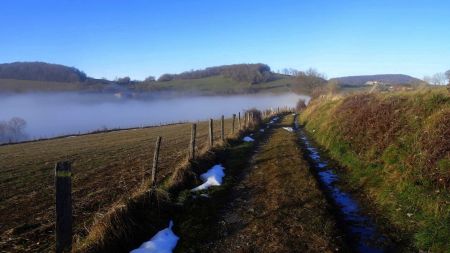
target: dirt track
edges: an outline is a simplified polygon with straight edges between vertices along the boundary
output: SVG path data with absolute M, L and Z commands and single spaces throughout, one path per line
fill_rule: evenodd
M 282 129 L 282 126 L 292 125 L 292 116 L 288 116 L 281 124 L 276 124 L 272 130 L 271 136 L 266 143 L 261 143 L 257 153 L 253 156 L 251 164 L 241 172 L 240 178 L 231 189 L 226 205 L 220 210 L 216 221 L 209 230 L 215 232 L 215 239 L 204 243 L 201 248 L 201 252 L 333 252 L 342 250 L 343 238 L 338 231 L 326 200 L 309 169 L 297 145 L 295 134 Z

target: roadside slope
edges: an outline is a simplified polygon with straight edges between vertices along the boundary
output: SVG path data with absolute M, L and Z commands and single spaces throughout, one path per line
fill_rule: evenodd
M 327 202 L 319 188 L 314 177 L 310 172 L 307 162 L 303 158 L 296 142 L 296 135 L 283 129 L 282 126 L 292 126 L 293 116 L 287 116 L 281 124 L 275 124 L 266 142 L 261 143 L 249 166 L 242 168 L 241 174 L 228 195 L 226 204 L 219 212 L 216 220 L 208 230 L 215 234 L 210 239 L 194 250 L 197 252 L 333 252 L 341 248 L 343 239 L 338 232 Z M 189 241 L 183 243 L 189 246 Z
M 370 200 L 368 203 L 374 203 L 380 217 L 386 218 L 395 228 L 390 228 L 398 239 L 408 241 L 418 249 L 433 252 L 448 252 L 450 248 L 450 193 L 450 94 L 444 89 L 422 89 L 416 91 L 351 95 L 342 97 L 323 97 L 312 101 L 301 115 L 301 122 L 318 143 L 329 150 L 331 156 L 347 168 L 341 172 L 349 187 L 361 193 L 361 197 Z

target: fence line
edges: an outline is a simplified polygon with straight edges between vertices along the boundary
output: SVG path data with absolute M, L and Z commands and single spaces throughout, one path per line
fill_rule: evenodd
M 56 163 L 55 168 L 55 180 L 56 226 L 56 253 L 70 252 L 72 248 L 72 184 L 71 163 L 66 161 Z M 276 110 L 270 109 L 271 110 L 259 111 L 253 110 L 244 112 L 244 123 L 242 129 L 241 116 L 241 112 L 237 113 L 238 127 L 238 131 L 245 131 L 252 127 L 257 126 L 262 120 L 273 116 L 282 112 L 290 112 L 295 111 L 291 108 L 278 108 Z M 150 179 L 150 189 L 156 189 L 157 180 L 159 159 L 162 137 L 158 136 L 156 140 Z M 196 152 L 197 124 L 193 123 L 191 127 L 191 136 L 188 148 L 188 160 L 194 160 L 196 156 Z M 208 144 L 211 149 L 214 145 L 214 136 L 213 119 L 209 119 L 208 134 Z M 220 120 L 220 130 L 222 143 L 225 141 L 225 121 L 223 114 Z M 235 134 L 235 126 L 236 114 L 232 114 L 232 121 L 231 134 Z

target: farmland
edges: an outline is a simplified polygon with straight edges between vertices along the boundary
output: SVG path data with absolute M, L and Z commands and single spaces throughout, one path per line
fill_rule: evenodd
M 57 161 L 66 160 L 72 161 L 73 176 L 74 222 L 74 233 L 76 237 L 81 237 L 86 234 L 89 226 L 96 218 L 100 218 L 108 209 L 121 199 L 126 198 L 134 191 L 142 186 L 144 173 L 150 169 L 155 140 L 158 135 L 163 137 L 161 148 L 160 169 L 157 180 L 161 181 L 171 174 L 176 166 L 186 158 L 191 128 L 190 124 L 177 124 L 158 127 L 142 128 L 62 138 L 11 145 L 0 146 L 0 219 L 2 223 L 0 229 L 1 237 L 0 250 L 7 251 L 30 251 L 41 252 L 47 250 L 54 244 L 54 165 Z M 199 150 L 206 148 L 208 132 L 207 122 L 199 122 L 197 129 L 197 141 Z M 220 121 L 215 121 L 214 129 L 216 141 L 220 139 Z M 225 133 L 231 133 L 231 120 L 225 120 Z

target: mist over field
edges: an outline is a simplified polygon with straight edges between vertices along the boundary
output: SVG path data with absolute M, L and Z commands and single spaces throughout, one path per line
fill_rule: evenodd
M 194 97 L 141 99 L 119 98 L 109 94 L 47 93 L 30 93 L 28 94 L 0 95 L 0 122 L 6 122 L 15 117 L 24 119 L 26 124 L 23 130 L 24 134 L 20 139 L 32 139 L 53 137 L 61 135 L 81 133 L 102 129 L 136 127 L 177 122 L 203 120 L 210 118 L 218 118 L 223 114 L 227 117 L 250 108 L 265 109 L 286 106 L 294 107 L 299 98 L 309 100 L 309 96 L 303 96 L 290 93 L 277 95 L 270 94 L 260 95 L 210 96 L 198 96 Z

